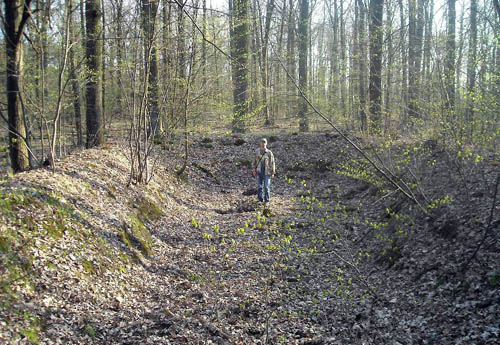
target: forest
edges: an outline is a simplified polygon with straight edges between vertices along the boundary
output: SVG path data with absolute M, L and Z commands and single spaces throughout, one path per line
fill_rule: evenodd
M 0 13 L 0 315 L 0 343 L 15 344 L 498 344 L 500 340 L 500 141 L 500 0 L 121 0 L 3 0 Z M 262 203 L 262 184 L 270 184 L 270 203 Z M 267 152 L 277 169 L 267 174 Z M 266 137 L 268 150 L 253 156 Z

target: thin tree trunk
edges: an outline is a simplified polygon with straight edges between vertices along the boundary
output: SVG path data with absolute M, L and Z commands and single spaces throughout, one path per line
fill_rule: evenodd
M 469 42 L 467 66 L 467 92 L 466 99 L 467 103 L 466 110 L 466 118 L 467 138 L 469 142 L 472 140 L 474 128 L 474 101 L 475 91 L 476 75 L 477 53 L 477 19 L 478 5 L 477 0 L 471 0 L 470 13 L 470 23 Z
M 80 87 L 77 75 L 77 71 L 75 54 L 74 47 L 75 44 L 74 40 L 75 36 L 74 34 L 73 19 L 75 7 L 73 5 L 73 0 L 68 0 L 69 31 L 69 45 L 70 45 L 68 55 L 70 66 L 69 76 L 71 80 L 71 84 L 73 93 L 73 98 L 74 120 L 76 135 L 77 136 L 76 145 L 80 148 L 83 144 L 83 137 L 81 113 Z
M 274 0 L 267 0 L 266 12 L 265 23 L 262 46 L 262 81 L 263 89 L 262 94 L 264 106 L 263 112 L 265 117 L 265 125 L 268 126 L 271 124 L 270 118 L 269 103 L 268 95 L 270 86 L 269 70 L 268 53 L 268 48 L 269 36 L 271 24 L 271 20 L 273 15 L 274 7 Z
M 158 54 L 157 50 L 156 25 L 159 4 L 158 0 L 142 0 L 142 6 L 141 10 L 142 20 L 142 28 L 144 35 L 144 55 L 145 69 L 148 74 L 147 106 L 147 114 L 149 122 L 148 131 L 149 134 L 154 136 L 158 128 L 159 112 L 159 99 L 158 76 Z M 182 14 L 182 8 L 181 6 L 180 14 Z
M 409 17 L 408 34 L 408 105 L 407 103 L 408 111 L 409 118 L 416 118 L 418 113 L 417 100 L 417 75 L 418 71 L 417 60 L 418 51 L 417 26 L 417 0 L 409 0 L 408 17 Z
M 407 110 L 408 102 L 408 54 L 405 35 L 406 22 L 403 2 L 402 0 L 398 0 L 399 7 L 400 21 L 400 26 L 401 64 L 402 75 L 401 84 L 401 122 L 406 125 L 408 118 L 408 114 Z
M 384 111 L 385 115 L 384 122 L 384 131 L 389 130 L 390 122 L 389 120 L 391 115 L 391 100 L 392 82 L 392 78 L 394 58 L 393 35 L 393 19 L 392 4 L 388 2 L 386 8 L 387 23 L 386 27 L 387 27 L 386 39 L 387 43 L 386 84 L 385 88 L 384 101 Z
M 340 57 L 341 61 L 340 72 L 340 96 L 342 113 L 342 117 L 345 118 L 346 114 L 346 107 L 345 98 L 347 97 L 346 86 L 346 72 L 347 68 L 346 49 L 345 19 L 344 18 L 344 0 L 340 0 L 340 50 L 341 48 Z
M 366 10 L 362 1 L 360 0 L 356 0 L 358 4 L 359 16 L 358 38 L 359 52 L 359 68 L 358 70 L 359 82 L 358 86 L 359 90 L 359 118 L 361 125 L 361 129 L 364 133 L 368 129 L 367 126 L 366 103 L 365 79 L 366 77 L 366 66 L 365 31 L 365 14 Z
M 123 0 L 116 0 L 116 34 L 117 38 L 116 45 L 116 67 L 117 91 L 117 115 L 120 119 L 122 118 L 123 96 L 123 91 L 122 87 L 123 83 L 122 75 L 123 55 L 124 46 L 123 17 Z
M 299 24 L 298 28 L 299 42 L 299 86 L 302 92 L 307 94 L 308 88 L 308 68 L 309 34 L 309 0 L 300 0 Z M 299 104 L 299 111 L 298 115 L 299 119 L 299 131 L 304 132 L 309 130 L 309 124 L 307 114 L 308 105 L 304 97 L 301 97 Z
M 425 37 L 424 44 L 423 67 L 424 71 L 422 74 L 424 78 L 424 82 L 423 84 L 425 92 L 425 98 L 428 104 L 431 99 L 430 82 L 431 84 L 431 48 L 432 32 L 434 16 L 433 17 L 434 5 L 433 0 L 426 0 L 425 13 Z
M 278 63 L 275 66 L 275 85 L 273 89 L 273 99 L 276 99 L 273 109 L 271 120 L 271 124 L 276 124 L 276 114 L 280 114 L 281 110 L 281 105 L 282 103 L 278 97 L 282 92 L 283 88 L 281 82 L 281 67 Z M 278 40 L 278 46 L 277 55 L 278 59 L 281 59 L 283 48 L 283 40 L 285 24 L 285 20 L 286 16 L 283 15 L 281 19 Z M 284 0 L 283 5 L 282 13 L 287 13 L 287 2 Z
M 287 69 L 294 80 L 289 80 L 287 77 L 287 91 L 289 94 L 288 98 L 289 96 L 298 94 L 294 86 L 294 82 L 296 81 L 296 71 L 295 48 L 295 32 L 296 28 L 295 15 L 294 0 L 289 0 L 289 12 L 287 26 Z M 295 99 L 294 97 L 293 102 L 288 102 L 288 111 L 289 115 L 293 112 Z
M 445 107 L 448 111 L 448 120 L 452 122 L 453 118 L 452 113 L 454 109 L 455 101 L 455 71 L 456 49 L 456 44 L 455 40 L 456 32 L 456 0 L 447 0 L 448 7 L 447 22 L 446 50 L 445 73 L 444 80 L 445 78 L 446 96 Z
M 207 50 L 206 41 L 202 40 L 201 52 L 202 66 L 202 87 L 205 88 L 207 81 Z M 208 35 L 207 34 L 207 7 L 206 0 L 203 0 L 202 26 L 202 28 L 204 36 Z
M 371 0 L 370 3 L 370 78 L 369 86 L 370 106 L 371 123 L 375 131 L 380 130 L 381 123 L 382 79 L 382 55 L 383 33 L 382 27 L 383 9 L 383 0 Z
M 104 0 L 101 3 L 102 28 L 102 43 L 101 47 L 102 51 L 102 57 L 101 55 L 102 61 L 102 95 L 101 93 L 102 101 L 102 117 L 103 129 L 107 128 L 106 127 L 106 119 L 107 121 L 106 112 L 106 103 L 105 99 L 106 85 L 106 50 L 105 52 L 106 46 L 106 20 L 105 13 Z

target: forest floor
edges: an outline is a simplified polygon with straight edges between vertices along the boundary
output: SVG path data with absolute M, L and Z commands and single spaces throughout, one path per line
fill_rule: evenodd
M 498 153 L 453 169 L 449 154 L 431 142 L 430 147 L 402 144 L 399 152 L 391 152 L 395 161 L 406 159 L 419 177 L 421 190 L 430 201 L 426 213 L 385 186 L 338 136 L 322 133 L 278 134 L 268 138 L 277 161 L 277 174 L 272 183 L 272 200 L 269 212 L 255 201 L 255 181 L 250 175 L 250 159 L 258 140 L 258 135 L 201 137 L 192 141 L 189 166 L 185 175 L 178 178 L 174 171 L 182 165 L 182 145 L 157 153 L 154 179 L 147 185 L 128 186 L 128 160 L 119 145 L 78 152 L 57 163 L 56 171 L 41 169 L 3 179 L 0 185 L 0 248 L 1 268 L 0 343 L 85 344 L 499 344 L 500 334 L 500 284 L 499 201 L 493 202 L 498 164 Z M 486 233 L 484 242 L 466 270 L 462 270 Z M 406 151 L 415 152 L 409 159 Z

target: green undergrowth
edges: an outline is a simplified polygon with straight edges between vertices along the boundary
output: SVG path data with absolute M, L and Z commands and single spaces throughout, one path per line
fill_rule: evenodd
M 140 255 L 147 257 L 151 256 L 153 253 L 153 243 L 152 236 L 148 227 L 153 222 L 157 221 L 165 215 L 160 206 L 155 202 L 146 197 L 142 196 L 134 199 L 130 205 L 135 211 L 123 224 L 122 228 L 119 232 L 120 239 L 126 245 L 136 258 L 140 259 Z M 158 198 L 162 198 L 161 193 L 158 192 Z

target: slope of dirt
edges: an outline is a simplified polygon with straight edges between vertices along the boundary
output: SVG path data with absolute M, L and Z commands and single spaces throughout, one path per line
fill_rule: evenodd
M 1 264 L 0 343 L 84 344 L 466 344 L 497 344 L 500 324 L 498 231 L 496 227 L 464 275 L 457 273 L 482 236 L 492 203 L 495 168 L 492 158 L 470 169 L 481 173 L 468 175 L 471 199 L 464 197 L 455 183 L 445 183 L 456 177 L 444 164 L 432 164 L 434 180 L 421 182 L 430 200 L 442 200 L 446 194 L 454 201 L 435 203 L 427 216 L 396 194 L 389 191 L 379 179 L 359 167 L 357 157 L 336 137 L 327 133 L 298 134 L 280 134 L 268 139 L 277 159 L 278 173 L 272 184 L 271 214 L 265 214 L 250 191 L 256 182 L 249 176 L 251 154 L 257 142 L 257 136 L 200 138 L 192 142 L 189 167 L 185 176 L 177 177 L 174 172 L 182 163 L 182 147 L 157 152 L 155 174 L 150 184 L 126 187 L 129 165 L 119 146 L 80 152 L 58 163 L 55 174 L 45 169 L 21 174 L 1 182 L 0 254 Z M 446 161 L 442 153 L 432 150 L 418 159 Z M 498 206 L 494 206 L 493 224 L 498 224 Z

